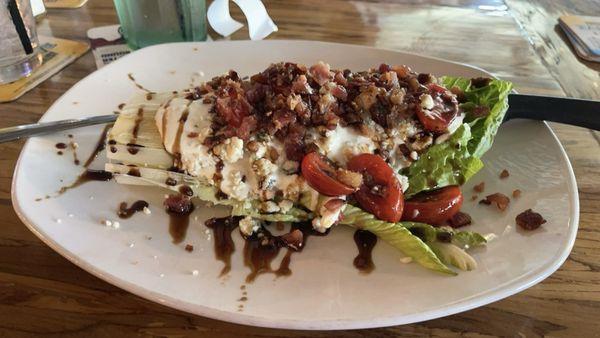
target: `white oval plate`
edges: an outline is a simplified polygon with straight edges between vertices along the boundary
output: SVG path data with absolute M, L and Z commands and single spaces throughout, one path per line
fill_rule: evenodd
M 473 253 L 480 267 L 451 278 L 431 272 L 415 264 L 400 263 L 401 254 L 381 241 L 374 250 L 375 271 L 368 275 L 360 275 L 351 263 L 357 252 L 352 238 L 353 230 L 342 226 L 335 228 L 328 237 L 311 237 L 304 252 L 292 256 L 292 276 L 275 279 L 272 275 L 262 275 L 247 287 L 247 301 L 239 301 L 243 294 L 240 288 L 249 270 L 243 265 L 241 237 L 234 231 L 236 246 L 231 273 L 225 278 L 217 278 L 222 264 L 215 259 L 210 238 L 203 223 L 207 217 L 225 214 L 221 209 L 198 208 L 193 215 L 187 238 L 182 244 L 173 245 L 167 231 L 168 220 L 162 209 L 163 190 L 120 185 L 113 182 L 90 182 L 59 197 L 36 202 L 36 198 L 53 193 L 76 177 L 82 168 L 73 164 L 71 154 L 56 155 L 55 143 L 67 140 L 66 133 L 30 139 L 24 147 L 15 170 L 12 191 L 14 207 L 22 221 L 42 240 L 62 255 L 84 269 L 106 281 L 142 297 L 185 311 L 212 318 L 249 325 L 296 329 L 345 329 L 387 326 L 427 320 L 475 308 L 517 293 L 543 280 L 562 264 L 572 248 L 578 224 L 578 195 L 572 169 L 563 149 L 546 123 L 521 120 L 503 124 L 492 150 L 484 156 L 485 168 L 463 188 L 467 199 L 464 208 L 476 220 L 471 230 L 498 235 L 486 248 Z M 156 46 L 137 51 L 89 75 L 57 100 L 41 120 L 46 121 L 109 113 L 138 90 L 126 75 L 131 72 L 140 84 L 157 92 L 189 87 L 191 75 L 206 80 L 232 68 L 245 76 L 265 69 L 270 63 L 283 60 L 311 64 L 323 59 L 336 68 L 365 69 L 384 63 L 410 65 L 417 71 L 472 77 L 489 74 L 477 68 L 441 60 L 393 51 L 357 46 L 317 42 L 272 40 L 256 42 L 181 43 Z M 472 185 L 486 181 L 486 193 L 502 192 L 508 195 L 516 188 L 523 190 L 522 198 L 512 200 L 505 213 L 471 201 Z M 152 215 L 137 214 L 128 220 L 120 220 L 120 229 L 116 230 L 100 225 L 102 219 L 116 219 L 117 205 L 123 201 L 132 202 L 138 198 L 150 201 Z M 541 229 L 530 233 L 522 233 L 515 228 L 515 216 L 528 207 L 540 212 L 548 221 Z M 89 127 L 73 131 L 80 158 L 91 152 L 102 127 Z M 510 177 L 504 180 L 497 178 L 502 169 L 509 169 Z M 195 249 L 191 254 L 183 249 L 189 242 Z

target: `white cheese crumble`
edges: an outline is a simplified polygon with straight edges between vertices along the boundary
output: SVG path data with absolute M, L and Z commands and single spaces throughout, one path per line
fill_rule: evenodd
M 285 199 L 281 201 L 280 201 L 278 205 L 281 213 L 286 213 L 291 210 L 293 206 L 293 202 L 290 200 Z
M 244 151 L 243 147 L 244 145 L 243 140 L 235 136 L 225 140 L 220 144 L 214 147 L 213 152 L 226 163 L 234 163 L 241 159 L 244 155 Z
M 320 217 L 315 217 L 312 222 L 313 228 L 317 231 L 323 233 L 334 224 L 336 223 L 340 216 L 341 212 L 345 209 L 347 203 L 340 204 L 340 206 L 336 208 L 326 207 L 327 202 L 338 199 L 345 200 L 345 196 L 340 196 L 338 197 L 327 197 L 323 198 L 320 204 L 319 213 Z
M 259 229 L 259 222 L 250 216 L 246 216 L 246 217 L 240 220 L 239 222 L 239 226 L 240 230 L 244 235 L 249 236 L 253 233 Z
M 249 192 L 249 186 L 242 181 L 242 173 L 238 170 L 232 170 L 228 175 L 224 177 L 221 183 L 221 190 L 231 198 L 241 201 L 245 200 L 248 196 Z
M 197 270 L 193 270 L 192 273 L 193 276 L 198 276 L 199 275 L 199 271 Z
M 256 160 L 253 165 L 253 169 L 257 174 L 258 175 L 262 177 L 266 177 L 274 172 L 279 168 L 269 160 L 265 158 L 261 158 L 261 159 Z
M 276 203 L 272 201 L 264 201 L 266 202 L 262 202 L 260 206 L 261 211 L 265 213 L 274 213 L 280 211 L 280 208 L 277 203 Z
M 143 209 L 143 213 L 147 215 L 150 215 L 151 214 L 151 210 L 147 207 L 144 207 Z
M 400 262 L 406 264 L 411 263 L 413 259 L 410 257 L 402 257 L 401 259 L 400 257 Z
M 420 104 L 421 108 L 429 110 L 433 108 L 435 104 L 434 103 L 433 98 L 428 94 L 423 94 L 419 97 L 420 101 Z

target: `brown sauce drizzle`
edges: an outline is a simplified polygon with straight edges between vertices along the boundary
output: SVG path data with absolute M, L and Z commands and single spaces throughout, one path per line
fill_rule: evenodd
M 67 144 L 60 142 L 58 143 L 56 143 L 55 146 L 57 149 L 65 149 L 67 148 Z
M 354 266 L 362 273 L 370 273 L 375 267 L 372 258 L 372 251 L 375 246 L 377 242 L 377 236 L 370 232 L 365 230 L 357 230 L 354 234 L 354 240 L 357 246 L 359 253 L 355 258 L 353 262 Z
M 135 202 L 129 207 L 127 207 L 127 203 L 125 202 L 120 203 L 119 207 L 119 211 L 117 213 L 118 217 L 123 219 L 127 219 L 137 212 L 143 211 L 143 209 L 148 207 L 149 205 L 146 201 L 140 200 L 139 200 Z
M 208 228 L 212 229 L 213 233 L 214 249 L 216 258 L 224 263 L 224 265 L 219 275 L 219 277 L 223 276 L 231 270 L 231 256 L 235 250 L 235 246 L 232 237 L 232 231 L 239 226 L 238 224 L 241 217 L 225 217 L 223 218 L 212 218 L 206 221 L 205 224 Z
M 59 155 L 63 155 L 63 151 L 57 151 L 58 156 Z
M 186 185 L 182 185 L 179 189 L 179 192 L 184 195 L 192 197 L 194 194 L 193 189 Z
M 136 87 L 140 89 L 149 93 L 151 93 L 153 92 L 144 87 L 140 84 L 137 82 L 132 73 L 128 73 L 128 78 L 133 82 Z
M 257 278 L 260 274 L 273 273 L 276 277 L 283 276 L 289 276 L 292 272 L 290 266 L 292 253 L 302 251 L 306 244 L 308 237 L 312 235 L 317 236 L 326 236 L 328 232 L 322 233 L 315 231 L 309 221 L 301 223 L 294 223 L 289 233 L 279 236 L 273 236 L 267 229 L 263 227 L 253 235 L 247 238 L 244 249 L 244 262 L 251 270 L 250 274 L 246 277 L 246 282 L 251 282 Z M 279 267 L 274 271 L 271 267 L 271 263 L 277 256 L 281 248 L 288 248 L 288 250 L 280 263 Z
M 165 180 L 165 184 L 169 186 L 173 186 L 177 185 L 177 181 L 174 179 L 170 177 L 169 177 Z
M 189 227 L 189 216 L 193 211 L 195 207 L 191 201 L 187 196 L 179 195 L 169 195 L 167 199 L 164 202 L 165 207 L 170 219 L 169 224 L 169 232 L 172 238 L 173 243 L 177 244 L 181 242 L 185 239 L 188 227 Z
M 178 128 L 175 136 L 174 143 L 172 148 L 172 152 L 175 154 L 180 154 L 181 143 L 181 139 L 185 123 L 187 120 L 189 113 L 189 107 L 191 103 L 190 101 L 187 105 L 186 109 L 182 112 L 181 116 L 178 122 L 179 122 Z
M 127 175 L 133 176 L 136 177 L 141 177 L 141 174 L 138 168 L 132 168 L 128 170 Z
M 61 187 L 56 195 L 60 195 L 73 188 L 77 187 L 90 181 L 107 181 L 112 179 L 112 173 L 102 170 L 95 170 L 87 169 L 102 150 L 104 150 L 108 129 L 110 128 L 110 124 L 105 126 L 96 145 L 94 150 L 86 160 L 83 165 L 85 171 L 79 175 L 75 181 L 70 185 Z M 51 198 L 48 195 L 44 198 Z
M 58 195 L 62 194 L 69 190 L 77 187 L 91 181 L 107 181 L 113 178 L 112 172 L 108 172 L 103 170 L 98 170 L 86 169 L 83 173 L 79 175 L 75 182 L 68 186 L 61 187 L 59 191 L 58 190 Z
M 305 246 L 308 237 L 312 235 L 323 236 L 329 234 L 316 232 L 312 227 L 310 223 L 294 223 L 289 233 L 279 236 L 272 235 L 270 231 L 263 227 L 250 236 L 245 238 L 244 253 L 244 262 L 251 270 L 246 278 L 246 282 L 253 282 L 260 274 L 271 273 L 280 276 L 289 276 L 292 272 L 290 268 L 291 258 L 292 254 L 297 251 L 301 251 Z M 213 230 L 215 254 L 217 258 L 225 263 L 219 277 L 224 275 L 231 270 L 231 256 L 235 250 L 235 246 L 232 237 L 232 231 L 237 227 L 241 217 L 226 217 L 224 218 L 213 218 L 206 221 L 206 226 Z M 283 247 L 288 249 L 278 268 L 274 270 L 271 266 L 272 261 L 276 258 Z
M 134 122 L 134 127 L 132 131 L 132 137 L 128 145 L 134 145 L 136 144 L 140 126 L 144 116 L 144 111 L 143 107 L 140 107 L 137 112 L 136 118 Z M 137 153 L 137 148 L 134 153 L 131 152 L 130 148 L 128 149 L 130 153 L 134 154 Z

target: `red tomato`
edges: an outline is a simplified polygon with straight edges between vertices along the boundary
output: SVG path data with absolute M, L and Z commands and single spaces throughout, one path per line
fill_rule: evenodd
M 454 96 L 447 96 L 445 100 L 442 96 L 446 95 L 447 89 L 435 84 L 430 84 L 428 87 L 430 91 L 429 93 L 433 99 L 434 105 L 432 109 L 428 110 L 422 109 L 419 105 L 417 109 L 417 117 L 423 125 L 425 130 L 437 133 L 443 133 L 447 131 L 448 127 L 456 117 L 458 114 L 458 102 Z
M 405 202 L 402 220 L 407 221 L 421 222 L 434 225 L 438 225 L 454 216 L 460 209 L 463 201 L 463 197 L 461 192 L 459 186 L 450 186 L 432 191 L 417 194 L 413 197 Z
M 310 186 L 320 193 L 327 196 L 336 196 L 347 195 L 353 193 L 354 189 L 338 181 L 335 177 L 335 169 L 328 163 L 316 152 L 311 152 L 303 157 L 301 164 L 301 174 Z
M 349 161 L 347 166 L 349 170 L 362 173 L 363 175 L 363 184 L 355 194 L 356 199 L 362 208 L 373 214 L 379 219 L 389 222 L 399 222 L 403 211 L 404 199 L 400 183 L 393 173 L 393 169 L 379 156 L 365 153 L 355 156 Z

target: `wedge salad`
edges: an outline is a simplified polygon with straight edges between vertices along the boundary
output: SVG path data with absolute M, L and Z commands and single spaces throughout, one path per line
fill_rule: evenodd
M 459 230 L 463 197 L 460 187 L 483 167 L 481 156 L 489 149 L 507 108 L 507 97 L 512 88 L 511 83 L 495 79 L 481 78 L 473 79 L 417 73 L 406 66 L 383 65 L 364 71 L 337 70 L 322 61 L 310 67 L 288 62 L 271 64 L 265 71 L 243 78 L 233 70 L 187 91 L 139 94 L 124 106 L 107 139 L 109 162 L 105 167 L 119 183 L 161 186 L 175 192 L 164 202 L 171 212 L 188 213 L 194 199 L 213 204 L 229 206 L 243 236 L 248 238 L 259 235 L 274 222 L 300 223 L 309 224 L 315 232 L 325 233 L 335 226 L 349 226 L 371 232 L 425 268 L 448 274 L 455 274 L 453 267 L 463 270 L 476 268 L 475 260 L 466 252 L 470 248 L 485 245 L 486 237 L 476 232 Z M 298 236 L 288 236 L 281 241 L 290 249 L 299 249 Z

